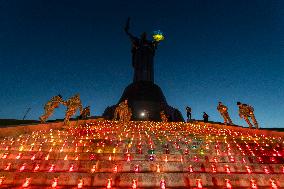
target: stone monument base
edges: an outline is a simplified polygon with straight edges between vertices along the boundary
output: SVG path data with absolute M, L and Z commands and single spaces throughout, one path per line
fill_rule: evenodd
M 126 87 L 124 91 L 122 96 L 117 104 L 106 108 L 102 116 L 106 119 L 113 119 L 114 112 L 119 103 L 127 99 L 129 106 L 131 109 L 133 114 L 131 120 L 136 121 L 148 120 L 151 121 L 161 121 L 160 112 L 164 111 L 167 116 L 169 121 L 184 121 L 180 111 L 172 107 L 167 104 L 166 99 L 160 87 L 152 82 L 148 81 L 138 81 L 140 82 L 135 82 Z

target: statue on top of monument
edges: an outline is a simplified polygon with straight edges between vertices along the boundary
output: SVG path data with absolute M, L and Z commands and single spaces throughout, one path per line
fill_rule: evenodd
M 155 53 L 155 51 L 159 42 L 164 39 L 163 35 L 160 31 L 156 32 L 153 36 L 153 40 L 148 40 L 147 37 L 147 33 L 145 32 L 142 33 L 140 38 L 136 37 L 129 32 L 130 22 L 130 18 L 128 18 L 125 28 L 125 32 L 129 37 L 132 43 L 132 65 L 134 69 L 134 75 L 133 82 L 144 81 L 149 81 L 154 82 L 154 78 L 153 61 Z

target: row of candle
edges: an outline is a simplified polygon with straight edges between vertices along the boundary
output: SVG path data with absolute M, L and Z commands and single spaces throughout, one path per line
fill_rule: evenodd
M 241 131 L 233 128 L 220 128 L 209 126 L 205 124 L 175 123 L 135 122 L 126 123 L 107 121 L 84 124 L 61 130 L 48 130 L 36 131 L 30 134 L 24 134 L 17 137 L 8 137 L 0 139 L 0 161 L 3 168 L 0 167 L 3 173 L 14 172 L 23 173 L 27 172 L 48 173 L 85 173 L 92 174 L 109 173 L 113 174 L 134 173 L 146 173 L 150 172 L 161 173 L 173 173 L 177 172 L 191 174 L 209 174 L 213 173 L 227 175 L 235 174 L 237 175 L 244 174 L 248 175 L 261 174 L 268 178 L 272 174 L 283 175 L 283 138 L 278 136 L 268 136 L 254 133 L 250 130 Z M 139 187 L 138 179 L 133 179 L 132 188 Z M 112 188 L 111 179 L 107 179 L 106 188 Z M 161 189 L 167 187 L 164 178 L 160 185 Z M 202 186 L 202 179 L 196 179 L 198 188 Z M 224 185 L 229 188 L 231 181 L 227 178 Z M 83 179 L 78 184 L 78 188 L 84 186 Z M 27 178 L 26 185 L 32 182 L 32 178 Z M 277 186 L 271 177 L 270 185 L 273 189 L 273 182 Z M 87 162 L 86 166 L 81 167 L 77 165 Z M 257 186 L 256 180 L 250 187 Z
M 60 186 L 60 181 L 58 177 L 55 177 L 50 181 L 51 183 L 50 187 L 53 188 L 58 188 L 56 187 Z M 233 187 L 233 185 L 230 179 L 225 178 L 223 181 L 224 184 L 223 185 L 225 189 L 232 189 Z M 31 186 L 32 184 L 32 179 L 31 177 L 27 177 L 24 181 L 22 185 L 23 188 L 27 188 Z M 271 188 L 274 189 L 278 189 L 277 181 L 273 178 L 270 178 L 268 181 Z M 248 180 L 250 183 L 250 188 L 253 189 L 258 189 L 257 180 L 253 178 Z M 130 183 L 129 184 L 132 189 L 136 189 L 139 187 L 138 180 L 139 179 L 132 179 L 132 182 Z M 111 177 L 106 180 L 106 185 L 104 186 L 108 189 L 111 189 L 114 185 Z M 202 179 L 198 178 L 196 179 L 195 180 L 196 188 L 200 189 L 204 188 L 202 183 Z M 161 178 L 159 185 L 160 185 L 160 189 L 166 189 L 167 183 L 165 179 L 163 178 Z M 84 180 L 83 178 L 79 178 L 77 182 L 77 188 L 83 188 L 84 186 Z M 3 186 L 5 183 L 5 176 L 1 176 L 3 177 L 0 177 L 0 186 Z
M 92 165 L 92 167 L 88 169 L 84 166 L 79 166 L 75 163 L 69 163 L 68 169 L 64 164 L 60 166 L 56 167 L 56 164 L 44 164 L 40 169 L 40 163 L 38 162 L 31 164 L 25 163 L 19 164 L 15 164 L 14 167 L 10 161 L 4 166 L 2 170 L 7 171 L 13 171 L 24 172 L 22 171 L 31 172 L 45 171 L 48 172 L 71 172 L 75 171 L 80 172 L 92 172 L 90 173 L 99 172 L 111 172 L 115 173 L 120 172 L 133 172 L 137 173 L 150 172 L 178 172 L 201 173 L 228 173 L 226 174 L 235 173 L 245 173 L 250 174 L 255 173 L 259 174 L 263 173 L 268 174 L 272 173 L 283 174 L 284 172 L 284 166 L 277 167 L 273 167 L 268 165 L 258 166 L 257 168 L 253 166 L 244 165 L 237 167 L 231 165 L 225 164 L 220 165 L 214 164 L 206 164 L 206 167 L 204 164 L 196 165 L 187 164 L 178 170 L 175 167 L 174 171 L 171 166 L 166 166 L 161 164 L 147 164 L 143 163 L 143 165 L 139 164 L 135 164 L 132 169 L 128 169 L 129 165 L 126 165 L 124 169 L 122 165 L 118 166 L 117 164 L 113 163 L 111 167 L 96 168 L 97 164 Z M 99 169 L 103 169 L 102 171 Z M 173 166 L 177 165 L 172 165 Z

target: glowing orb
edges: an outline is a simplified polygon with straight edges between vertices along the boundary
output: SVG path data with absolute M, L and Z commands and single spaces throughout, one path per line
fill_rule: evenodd
M 157 42 L 164 40 L 164 38 L 163 33 L 159 30 L 153 32 L 153 37 L 154 41 L 158 41 Z

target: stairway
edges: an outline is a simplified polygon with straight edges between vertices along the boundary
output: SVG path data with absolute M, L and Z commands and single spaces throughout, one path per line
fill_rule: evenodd
M 62 128 L 53 129 L 47 124 L 40 129 L 12 136 L 7 135 L 0 138 L 0 188 L 140 188 L 253 188 L 279 188 L 284 187 L 284 154 L 282 133 L 270 131 L 261 131 L 244 128 L 197 122 L 193 123 L 175 122 L 168 123 L 140 121 L 125 123 L 114 121 L 105 121 L 89 120 L 85 122 L 75 123 L 69 128 Z M 15 132 L 26 126 L 13 127 Z

